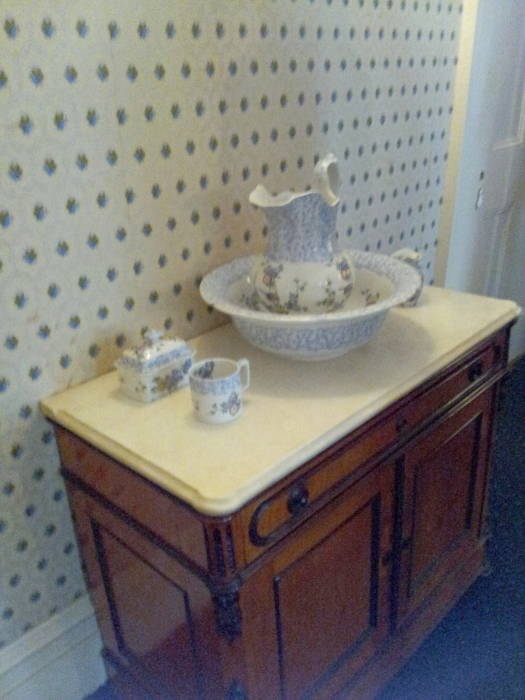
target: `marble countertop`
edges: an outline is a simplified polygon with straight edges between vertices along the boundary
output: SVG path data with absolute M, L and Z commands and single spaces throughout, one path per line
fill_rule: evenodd
M 333 360 L 314 362 L 293 361 L 260 351 L 247 344 L 229 323 L 188 342 L 197 351 L 196 360 L 214 356 L 238 358 L 248 357 L 251 364 L 251 386 L 245 395 L 243 414 L 236 420 L 223 426 L 200 423 L 193 415 L 189 388 L 184 388 L 156 402 L 144 404 L 128 399 L 119 391 L 117 373 L 113 371 L 44 400 L 41 407 L 45 415 L 204 513 L 222 515 L 234 511 L 263 490 L 375 415 L 480 341 L 518 316 L 521 310 L 514 302 L 477 296 L 434 287 L 425 287 L 419 307 L 391 310 L 378 334 L 367 344 Z

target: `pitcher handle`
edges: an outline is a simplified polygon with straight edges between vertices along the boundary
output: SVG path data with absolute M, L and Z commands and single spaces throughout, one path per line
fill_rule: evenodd
M 424 279 L 419 263 L 422 257 L 421 253 L 409 248 L 402 248 L 391 254 L 392 258 L 399 260 L 408 264 L 418 272 L 420 279 L 419 285 L 413 296 L 401 305 L 403 307 L 413 307 L 417 305 L 423 289 Z
M 334 154 L 329 153 L 318 162 L 314 169 L 315 185 L 318 190 L 325 198 L 329 205 L 333 206 L 339 202 L 339 193 L 341 181 L 337 159 Z

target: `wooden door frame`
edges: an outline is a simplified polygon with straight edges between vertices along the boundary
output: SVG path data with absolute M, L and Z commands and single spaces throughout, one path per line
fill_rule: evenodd
M 479 0 L 471 0 L 464 5 L 458 49 L 458 63 L 455 81 L 453 102 L 454 108 L 452 115 L 450 136 L 448 152 L 448 164 L 445 176 L 443 196 L 443 202 L 438 233 L 438 245 L 436 259 L 434 279 L 437 286 L 445 286 L 446 274 L 456 201 L 456 194 L 463 153 L 463 145 L 465 125 L 470 91 L 470 81 L 472 73 L 472 62 L 478 14 Z

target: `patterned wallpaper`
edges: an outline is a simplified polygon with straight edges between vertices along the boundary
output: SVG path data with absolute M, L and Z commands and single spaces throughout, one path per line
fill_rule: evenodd
M 0 7 L 0 434 L 0 645 L 5 645 L 85 593 L 52 431 L 39 413 L 38 399 L 110 369 L 116 356 L 149 325 L 189 338 L 223 321 L 200 301 L 197 287 L 204 272 L 234 257 L 260 251 L 266 242 L 263 215 L 246 202 L 250 190 L 260 181 L 273 190 L 307 188 L 316 159 L 330 150 L 338 156 L 343 181 L 338 221 L 339 245 L 388 252 L 407 245 L 421 250 L 427 282 L 432 278 L 462 5 L 456 0 L 111 0 L 2 0 Z

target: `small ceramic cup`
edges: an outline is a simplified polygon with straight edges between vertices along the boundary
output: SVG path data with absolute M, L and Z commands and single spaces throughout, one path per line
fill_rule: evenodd
M 196 416 L 204 422 L 216 424 L 225 423 L 233 420 L 240 415 L 242 406 L 242 392 L 248 388 L 250 379 L 250 368 L 248 359 L 233 360 L 222 358 L 209 358 L 194 364 L 189 375 L 189 379 L 192 401 Z

